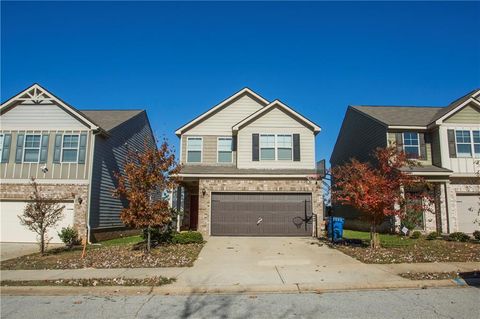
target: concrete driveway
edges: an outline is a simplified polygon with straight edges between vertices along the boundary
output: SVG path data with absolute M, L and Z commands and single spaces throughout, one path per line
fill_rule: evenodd
M 34 253 L 39 251 L 39 246 L 35 243 L 12 243 L 0 242 L 0 260 L 2 261 Z M 52 244 L 47 246 L 47 250 L 52 248 L 61 246 L 61 244 Z
M 400 281 L 405 280 L 400 277 L 374 265 L 366 265 L 336 250 L 320 244 L 317 240 L 310 238 L 284 237 L 210 237 L 194 266 L 179 275 L 177 279 L 177 285 L 194 286 L 217 286 L 232 285 L 247 286 L 256 285 L 311 284 L 352 282 L 365 283 L 375 283 L 389 281 Z

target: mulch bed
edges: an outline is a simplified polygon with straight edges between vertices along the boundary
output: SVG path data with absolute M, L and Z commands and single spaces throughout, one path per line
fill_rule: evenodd
M 413 280 L 436 280 L 449 279 L 464 278 L 471 279 L 476 278 L 480 278 L 480 272 L 459 273 L 457 272 L 432 272 L 416 273 L 412 273 L 408 272 L 400 274 L 401 277 Z
M 24 256 L 1 262 L 1 270 L 8 270 L 33 269 L 69 269 L 92 268 L 144 268 L 167 267 L 187 267 L 192 266 L 204 244 L 196 243 L 190 244 L 176 244 L 164 245 L 153 248 L 150 254 L 142 250 L 132 250 L 132 245 L 97 247 L 88 248 L 86 258 L 81 259 L 81 249 L 77 249 L 70 251 L 63 249 L 52 250 L 45 255 L 35 254 Z
M 84 287 L 107 286 L 159 286 L 169 284 L 176 280 L 173 278 L 169 278 L 158 276 L 140 279 L 125 278 L 121 277 L 115 278 L 103 278 L 81 279 L 70 279 L 48 280 L 15 281 L 10 281 L 8 280 L 0 282 L 0 286 L 73 286 Z
M 393 247 L 373 249 L 359 245 L 346 243 L 342 244 L 330 245 L 346 254 L 359 260 L 365 263 L 376 263 L 380 264 L 395 263 L 410 263 L 433 262 L 480 262 L 480 244 L 471 242 L 470 243 L 445 241 L 443 240 L 435 240 L 431 241 L 423 239 L 417 239 L 413 245 L 398 247 Z

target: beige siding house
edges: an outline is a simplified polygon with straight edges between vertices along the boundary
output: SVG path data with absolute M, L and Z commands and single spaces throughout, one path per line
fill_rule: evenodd
M 143 148 L 145 139 L 155 145 L 145 110 L 79 110 L 66 103 L 39 85 L 35 84 L 0 105 L 0 211 L 1 223 L 0 242 L 36 242 L 35 234 L 20 225 L 18 217 L 30 199 L 31 190 L 30 179 L 35 178 L 42 191 L 49 195 L 59 199 L 65 207 L 63 218 L 49 236 L 52 242 L 59 242 L 57 231 L 63 227 L 72 226 L 76 228 L 81 236 L 94 240 L 124 232 L 125 228 L 119 219 L 119 215 L 124 203 L 112 197 L 112 193 L 115 182 L 112 172 L 121 170 L 123 165 L 128 147 Z
M 184 212 L 179 228 L 199 230 L 205 236 L 300 236 L 316 234 L 315 219 L 323 220 L 323 204 L 321 181 L 316 179 L 315 138 L 320 131 L 318 126 L 278 100 L 270 102 L 246 87 L 175 131 L 181 142 L 180 158 L 184 167 L 181 174 L 182 186 L 173 195 L 173 205 Z
M 435 199 L 434 213 L 424 213 L 423 219 L 417 227 L 422 230 L 448 233 L 459 231 L 470 233 L 480 228 L 480 91 L 477 89 L 456 100 L 444 107 L 352 106 L 348 108 L 330 160 L 332 166 L 340 165 L 353 157 L 363 161 L 368 160 L 372 151 L 376 148 L 394 144 L 412 158 L 420 162 L 421 166 L 408 169 L 410 173 L 422 176 L 433 185 L 432 195 Z M 359 213 L 347 206 L 335 206 L 335 214 L 347 218 L 346 226 L 352 228 L 365 228 L 366 226 L 358 220 Z M 399 226 L 401 221 L 386 220 L 383 228 L 391 230 Z

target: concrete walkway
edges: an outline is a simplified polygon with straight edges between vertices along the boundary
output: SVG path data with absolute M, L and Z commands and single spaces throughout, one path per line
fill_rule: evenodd
M 39 247 L 37 243 L 16 243 L 0 242 L 0 260 L 2 261 L 34 253 L 39 251 Z M 46 248 L 47 250 L 62 246 L 64 244 L 49 244 Z

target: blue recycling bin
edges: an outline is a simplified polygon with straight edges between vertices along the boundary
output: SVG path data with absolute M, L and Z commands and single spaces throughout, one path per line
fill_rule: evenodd
M 329 219 L 328 223 L 327 232 L 328 238 L 334 242 L 340 241 L 343 237 L 343 227 L 345 220 L 344 218 L 340 217 L 336 217 L 330 216 Z

